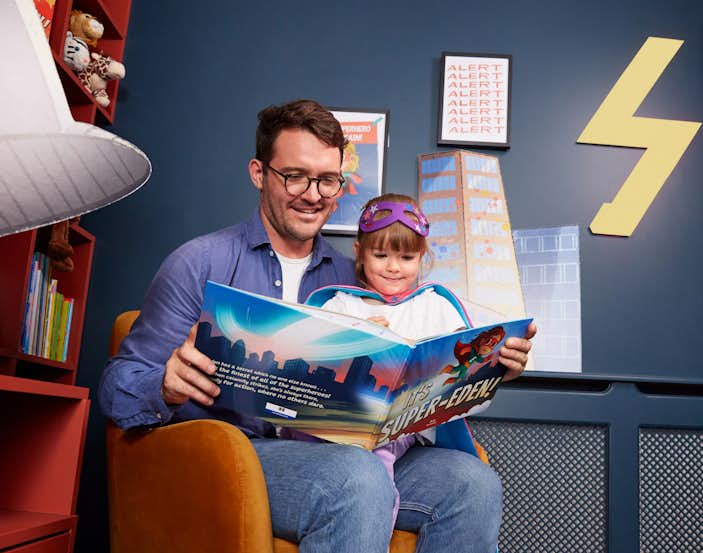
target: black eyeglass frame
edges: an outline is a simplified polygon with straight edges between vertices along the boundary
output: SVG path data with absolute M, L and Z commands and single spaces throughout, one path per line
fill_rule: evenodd
M 291 196 L 299 196 L 306 193 L 310 187 L 313 181 L 315 181 L 317 186 L 317 191 L 320 196 L 326 198 L 333 198 L 340 192 L 345 182 L 345 178 L 341 175 L 336 178 L 339 184 L 339 186 L 333 194 L 327 195 L 322 193 L 320 187 L 320 181 L 328 177 L 311 177 L 306 175 L 292 174 L 286 174 L 279 171 L 274 168 L 267 162 L 263 163 L 267 168 L 271 169 L 274 173 L 283 178 L 284 182 L 283 183 L 286 190 Z M 308 179 L 308 184 L 304 190 L 296 194 L 291 193 L 288 188 L 288 179 L 294 176 L 303 176 Z

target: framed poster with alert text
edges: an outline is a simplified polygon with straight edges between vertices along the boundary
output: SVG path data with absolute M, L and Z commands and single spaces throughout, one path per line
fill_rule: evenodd
M 441 87 L 438 126 L 438 144 L 495 148 L 509 148 L 510 98 L 512 63 L 512 55 L 491 54 L 449 53 L 443 52 L 441 59 Z

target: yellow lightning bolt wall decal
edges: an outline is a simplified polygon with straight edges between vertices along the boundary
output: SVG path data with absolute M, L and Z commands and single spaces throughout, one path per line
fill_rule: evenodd
M 701 122 L 678 121 L 639 117 L 633 115 L 683 43 L 679 40 L 649 37 L 618 80 L 577 140 L 582 143 L 646 148 L 641 158 L 625 181 L 612 202 L 602 204 L 590 226 L 592 233 L 624 236 L 632 234 L 657 194 L 701 126 Z

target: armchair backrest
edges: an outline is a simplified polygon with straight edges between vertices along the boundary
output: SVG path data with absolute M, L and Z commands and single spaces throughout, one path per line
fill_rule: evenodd
M 124 312 L 117 316 L 114 322 L 110 342 L 110 348 L 109 353 L 111 357 L 116 354 L 122 341 L 129 332 L 133 324 L 140 312 L 138 309 Z

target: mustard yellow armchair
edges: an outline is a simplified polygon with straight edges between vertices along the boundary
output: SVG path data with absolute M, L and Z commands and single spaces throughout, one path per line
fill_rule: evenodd
M 107 427 L 108 480 L 111 553 L 194 553 L 298 553 L 298 545 L 272 536 L 268 498 L 263 473 L 256 454 L 247 437 L 235 427 L 224 422 L 209 420 L 195 420 L 147 430 L 123 431 L 110 422 Z M 114 355 L 138 315 L 139 311 L 128 311 L 118 316 L 114 323 L 110 346 L 110 355 Z M 417 535 L 397 530 L 393 534 L 390 553 L 412 553 L 415 549 Z

